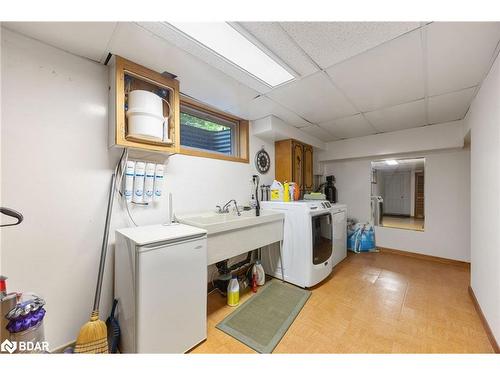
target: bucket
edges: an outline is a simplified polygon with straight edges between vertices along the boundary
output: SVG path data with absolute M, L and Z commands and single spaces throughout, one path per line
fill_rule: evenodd
M 164 134 L 168 134 L 168 118 L 163 117 L 163 99 L 154 93 L 143 90 L 133 90 L 128 95 L 128 108 L 127 112 L 128 126 L 128 136 L 148 139 L 158 141 L 164 141 Z

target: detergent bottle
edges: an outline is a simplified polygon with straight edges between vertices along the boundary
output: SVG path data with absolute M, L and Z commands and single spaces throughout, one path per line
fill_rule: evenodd
M 228 285 L 227 292 L 227 303 L 228 305 L 233 307 L 238 305 L 239 303 L 239 285 L 236 274 L 232 276 L 231 280 Z
M 285 182 L 283 185 L 284 189 L 283 196 L 283 201 L 285 202 L 289 202 L 290 200 L 290 186 L 288 182 Z
M 279 181 L 275 180 L 274 180 L 272 185 L 271 186 L 271 201 L 283 201 L 283 194 L 284 196 L 283 190 L 283 186 Z

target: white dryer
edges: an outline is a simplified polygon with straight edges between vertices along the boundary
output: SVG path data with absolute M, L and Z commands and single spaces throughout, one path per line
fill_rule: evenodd
M 285 215 L 283 249 L 283 272 L 286 281 L 301 287 L 310 287 L 316 285 L 331 274 L 333 266 L 346 257 L 346 226 L 347 206 L 339 204 L 332 204 L 327 201 L 298 201 L 290 202 L 262 201 L 261 208 L 282 211 Z M 281 279 L 281 272 L 278 248 L 271 248 L 269 252 L 263 252 L 262 263 L 267 273 Z

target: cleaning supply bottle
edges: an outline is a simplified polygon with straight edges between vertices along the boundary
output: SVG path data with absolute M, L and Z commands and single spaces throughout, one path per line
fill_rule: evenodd
M 288 182 L 285 182 L 283 185 L 284 189 L 283 196 L 283 201 L 285 202 L 289 202 L 290 200 L 290 186 Z
M 239 303 L 239 285 L 236 274 L 232 276 L 231 280 L 228 285 L 227 292 L 227 303 L 228 305 L 233 307 L 238 305 Z
M 296 186 L 294 182 L 290 182 L 289 185 L 290 185 L 289 190 L 290 188 L 290 201 L 294 201 L 295 199 L 294 200 L 295 194 L 295 190 Z
M 251 197 L 249 204 L 252 209 L 253 209 L 257 207 L 257 202 L 255 198 L 254 194 L 252 194 Z
M 256 278 L 258 287 L 259 286 L 261 286 L 265 284 L 265 272 L 263 267 L 259 260 L 257 260 L 254 265 L 253 268 L 253 272 L 251 273 L 255 272 L 257 277 Z
M 258 276 L 257 271 L 254 264 L 252 269 L 252 273 L 251 284 L 252 292 L 255 293 L 257 292 L 257 278 Z
M 271 186 L 271 201 L 283 201 L 283 186 L 279 181 L 275 180 L 274 180 L 272 185 Z

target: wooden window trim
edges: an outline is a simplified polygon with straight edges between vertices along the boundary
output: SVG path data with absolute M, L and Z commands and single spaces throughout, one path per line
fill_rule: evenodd
M 180 154 L 198 157 L 202 157 L 244 163 L 249 163 L 249 121 L 229 114 L 184 96 L 180 100 L 180 106 L 184 105 L 222 118 L 233 122 L 237 122 L 239 129 L 238 133 L 239 151 L 240 156 L 232 156 L 214 153 L 207 151 L 200 150 L 184 147 L 180 144 Z

